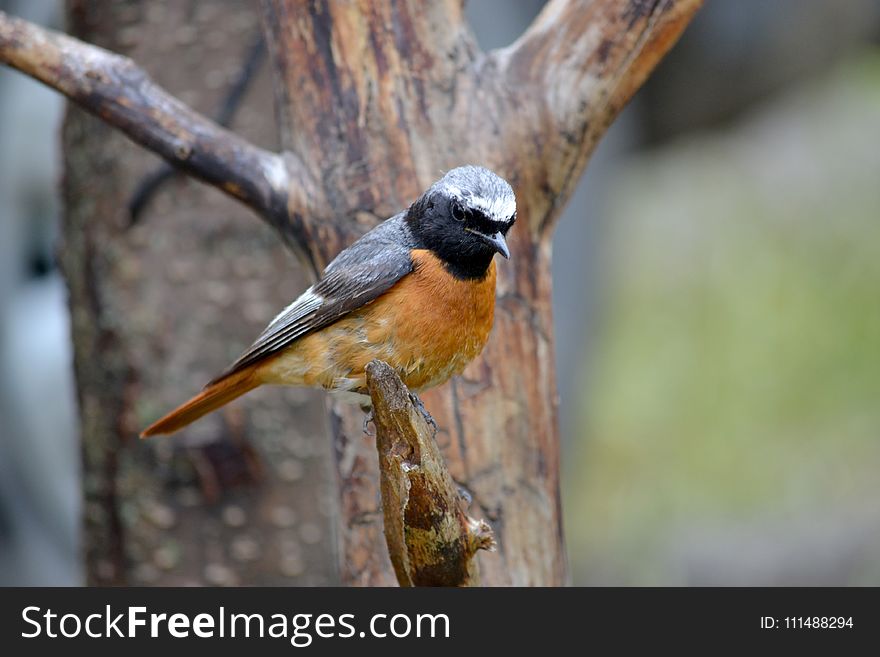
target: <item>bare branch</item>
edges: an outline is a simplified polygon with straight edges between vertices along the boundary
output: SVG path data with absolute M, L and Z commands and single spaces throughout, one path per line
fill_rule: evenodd
M 288 224 L 289 208 L 301 209 L 306 207 L 304 184 L 306 179 L 292 155 L 282 156 L 257 147 L 192 110 L 152 82 L 148 75 L 127 58 L 0 12 L 0 62 L 7 64 L 59 91 L 84 108 L 120 130 L 135 142 L 158 154 L 175 166 L 246 204 L 287 234 L 296 233 Z M 299 195 L 294 199 L 289 198 L 292 188 Z
M 411 394 L 391 367 L 380 361 L 373 361 L 367 367 L 367 382 L 372 400 L 380 469 L 380 482 L 386 541 L 397 578 L 401 586 L 474 586 L 480 583 L 474 554 L 480 549 L 494 550 L 494 535 L 486 523 L 469 518 L 464 511 L 464 501 L 446 466 L 431 429 L 412 399 Z
M 515 90 L 520 111 L 534 116 L 533 133 L 543 143 L 536 154 L 547 166 L 547 187 L 557 198 L 568 199 L 590 154 L 599 138 L 684 30 L 703 0 L 550 0 L 523 35 L 510 47 L 491 53 L 491 58 L 506 78 L 506 88 Z M 543 216 L 534 218 L 542 230 L 548 229 L 559 210 L 554 204 Z M 552 134 L 562 135 L 560 140 L 547 139 Z
M 256 38 L 249 47 L 242 69 L 227 92 L 222 104 L 213 118 L 221 127 L 228 128 L 253 81 L 266 52 L 265 43 L 262 33 L 258 32 Z M 132 195 L 128 205 L 131 224 L 135 224 L 152 199 L 167 181 L 171 180 L 177 171 L 171 164 L 164 162 L 143 178 Z

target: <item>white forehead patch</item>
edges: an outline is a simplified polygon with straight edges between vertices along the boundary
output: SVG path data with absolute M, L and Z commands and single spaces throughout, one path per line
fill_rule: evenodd
M 516 211 L 516 205 L 515 198 L 511 195 L 505 195 L 501 197 L 494 197 L 488 200 L 481 197 L 472 195 L 467 201 L 470 206 L 481 211 L 493 220 L 506 223 L 510 223 Z
M 447 189 L 449 193 L 471 208 L 478 210 L 494 221 L 506 223 L 510 223 L 516 211 L 516 204 L 515 197 L 509 193 L 498 195 L 494 195 L 488 199 L 473 193 L 464 194 L 458 186 L 449 185 Z

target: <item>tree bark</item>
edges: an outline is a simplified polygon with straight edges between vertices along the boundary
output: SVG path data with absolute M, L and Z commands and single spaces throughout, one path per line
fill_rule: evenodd
M 440 427 L 439 439 L 455 480 L 469 491 L 480 514 L 490 520 L 498 542 L 498 554 L 479 555 L 483 582 L 494 585 L 558 585 L 567 582 L 559 491 L 559 452 L 551 306 L 550 231 L 597 140 L 682 30 L 700 3 L 696 0 L 551 0 L 523 37 L 507 49 L 482 54 L 462 17 L 462 2 L 317 2 L 306 5 L 295 0 L 262 0 L 284 147 L 298 154 L 310 180 L 321 182 L 303 224 L 313 258 L 320 266 L 365 229 L 404 207 L 445 170 L 464 163 L 484 164 L 509 180 L 516 191 L 519 220 L 510 237 L 511 260 L 500 265 L 495 326 L 484 354 L 451 383 L 423 396 Z M 375 452 L 361 437 L 360 414 L 338 404 L 330 408 L 343 509 L 339 528 L 342 578 L 348 583 L 389 585 L 395 582 L 383 542 Z
M 136 433 L 160 414 L 194 393 L 243 349 L 279 308 L 284 306 L 308 283 L 273 228 L 254 220 L 245 206 L 185 179 L 171 182 L 162 190 L 135 227 L 129 228 L 128 199 L 144 174 L 155 167 L 157 159 L 129 142 L 108 124 L 71 105 L 63 128 L 65 218 L 59 255 L 69 288 L 81 422 L 85 503 L 84 546 L 88 584 L 167 585 L 306 585 L 338 582 L 334 545 L 335 505 L 325 417 L 319 392 L 265 390 L 169 439 L 140 442 Z M 210 113 L 217 106 L 249 40 L 260 29 L 259 16 L 243 2 L 213 0 L 188 13 L 186 3 L 71 2 L 68 22 L 70 33 L 148 64 L 154 77 L 197 108 Z M 237 169 L 227 182 L 264 179 L 254 158 L 276 159 L 277 133 L 271 119 L 272 92 L 268 70 L 257 79 L 233 126 L 242 135 L 231 142 L 254 156 L 230 158 L 224 166 Z M 207 153 L 192 161 L 198 166 L 232 152 L 227 135 L 193 112 L 172 112 L 162 122 L 170 145 L 179 133 L 209 136 Z M 130 95 L 144 99 L 144 109 L 169 96 L 139 73 L 131 73 L 99 99 L 103 106 Z M 71 39 L 76 51 L 63 53 L 67 69 L 74 68 L 83 45 Z M 131 61 L 112 56 L 108 79 L 117 66 L 130 72 Z M 142 131 L 143 124 L 133 117 L 124 129 Z M 213 38 L 193 49 L 193 38 L 214 34 Z M 67 85 L 93 83 L 87 76 L 66 81 Z M 45 43 L 40 50 L 44 58 L 53 53 Z M 130 80 L 141 80 L 127 93 Z M 192 156 L 202 147 L 195 141 Z
M 437 430 L 431 418 L 389 365 L 380 361 L 373 361 L 366 367 L 367 384 L 372 401 L 372 421 L 376 430 L 376 446 L 379 458 L 380 485 L 386 544 L 398 583 L 402 586 L 479 586 L 479 571 L 474 558 L 478 550 L 496 550 L 494 535 L 486 522 L 470 518 L 465 511 L 472 501 L 464 497 L 450 475 L 435 439 Z
M 484 164 L 509 180 L 516 191 L 519 220 L 510 237 L 512 259 L 499 267 L 495 328 L 483 355 L 450 383 L 425 395 L 424 400 L 440 426 L 438 437 L 455 480 L 469 492 L 480 515 L 489 519 L 498 542 L 498 554 L 479 557 L 483 583 L 494 585 L 559 585 L 567 581 L 561 521 L 550 268 L 551 229 L 599 137 L 688 23 L 701 0 L 551 0 L 525 34 L 508 48 L 482 54 L 463 19 L 461 0 L 367 2 L 262 0 L 263 20 L 274 76 L 275 100 L 286 176 L 268 176 L 271 190 L 282 191 L 284 207 L 275 201 L 269 211 L 251 200 L 262 195 L 232 193 L 264 213 L 283 234 L 296 243 L 316 270 L 354 238 L 408 204 L 446 169 L 465 163 Z M 362 435 L 362 416 L 357 410 L 328 402 L 341 503 L 338 532 L 341 579 L 350 584 L 394 584 L 394 574 L 383 541 L 376 451 Z M 224 153 L 225 135 L 218 131 L 177 151 L 174 131 L 153 131 L 145 144 L 209 182 L 233 192 L 224 182 L 209 175 L 207 153 Z M 52 84 L 137 139 L 129 122 L 101 110 L 106 106 L 26 67 L 34 57 L 21 54 L 0 20 L 0 58 Z M 103 445 L 111 462 L 118 441 L 134 429 L 118 419 L 127 417 L 123 406 L 106 407 Z M 139 379 L 148 364 L 143 362 L 132 372 L 121 367 L 114 380 L 93 387 Z M 267 170 L 257 166 L 255 171 L 235 170 L 235 177 L 259 175 Z M 74 298 L 74 310 L 90 307 L 86 296 Z M 124 272 L 113 270 L 107 280 L 118 281 Z M 94 254 L 82 248 L 80 265 Z M 136 333 L 124 322 L 121 333 Z

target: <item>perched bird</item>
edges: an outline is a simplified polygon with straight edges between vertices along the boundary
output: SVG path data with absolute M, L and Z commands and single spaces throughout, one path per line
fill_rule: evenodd
M 337 256 L 325 269 L 320 279 L 274 319 L 252 345 L 228 370 L 208 384 L 202 392 L 144 430 L 141 437 L 172 433 L 260 385 L 273 384 L 318 387 L 336 391 L 366 394 L 365 365 L 378 358 L 392 366 L 411 390 L 420 391 L 443 383 L 462 369 L 483 350 L 493 323 L 496 279 L 494 253 L 510 257 L 505 237 L 517 217 L 512 186 L 487 168 L 464 166 L 450 170 L 405 210 L 375 227 Z

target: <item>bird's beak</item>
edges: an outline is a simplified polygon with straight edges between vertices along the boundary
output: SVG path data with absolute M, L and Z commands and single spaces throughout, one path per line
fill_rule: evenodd
M 504 236 L 501 232 L 497 232 L 493 235 L 489 235 L 467 228 L 464 229 L 481 237 L 490 244 L 492 245 L 497 252 L 507 259 L 510 259 L 510 252 Z
M 501 232 L 497 232 L 492 236 L 487 238 L 488 240 L 501 255 L 507 259 L 510 259 L 510 252 L 504 236 L 503 236 Z

